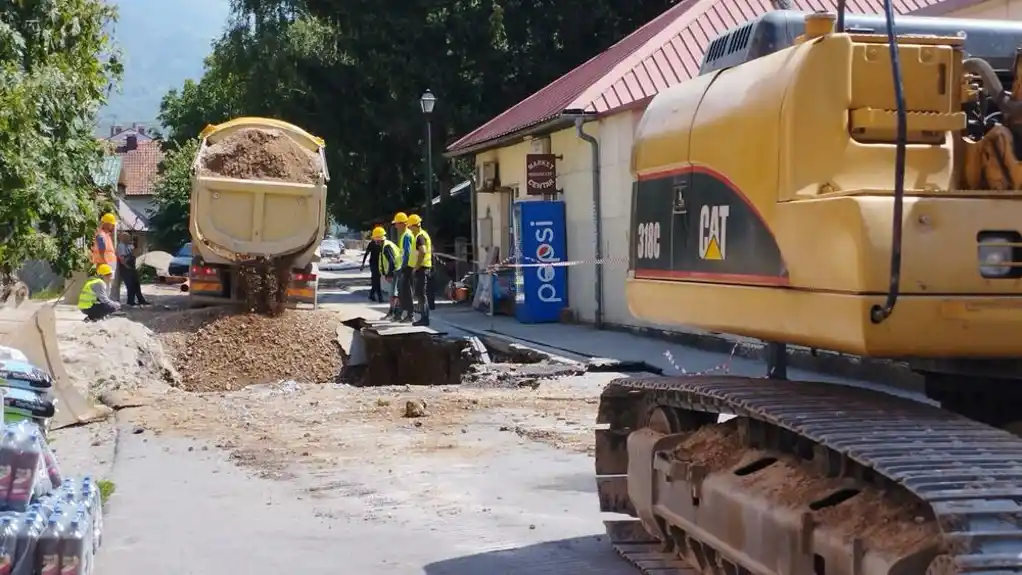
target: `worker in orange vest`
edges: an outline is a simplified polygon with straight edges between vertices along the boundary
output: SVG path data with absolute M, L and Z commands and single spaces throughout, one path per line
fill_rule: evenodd
M 113 235 L 117 221 L 113 213 L 105 213 L 101 218 L 100 226 L 95 235 L 92 250 L 92 263 L 97 267 L 102 264 L 108 265 L 115 270 L 117 266 L 117 259 Z M 112 301 L 119 301 L 121 279 L 119 274 L 115 274 L 111 288 Z

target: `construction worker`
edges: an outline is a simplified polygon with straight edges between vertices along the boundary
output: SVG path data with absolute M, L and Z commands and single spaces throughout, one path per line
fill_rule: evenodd
M 374 228 L 371 240 L 365 249 L 362 262 L 360 267 L 360 271 L 364 270 L 367 258 L 369 261 L 371 278 L 371 283 L 369 297 L 369 301 L 377 301 L 382 303 L 384 301 L 381 286 L 381 278 L 380 271 L 381 267 L 380 252 L 382 245 L 375 241 L 375 230 L 380 228 Z
M 117 267 L 118 259 L 116 254 L 113 234 L 117 223 L 116 217 L 111 213 L 104 213 L 101 218 L 100 226 L 95 235 L 92 250 L 92 262 L 94 266 L 105 264 L 113 270 Z M 115 275 L 112 286 L 115 301 L 119 301 L 120 287 L 120 277 Z
M 397 245 L 386 238 L 386 232 L 381 226 L 373 229 L 371 238 L 374 244 L 380 246 L 380 253 L 377 273 L 383 278 L 382 286 L 388 294 L 390 305 L 388 312 L 383 319 L 396 319 L 400 317 L 397 294 L 397 286 L 396 277 L 397 267 L 400 260 L 400 249 Z
M 79 296 L 78 307 L 86 316 L 86 321 L 96 321 L 101 320 L 120 309 L 120 304 L 109 297 L 109 288 L 114 272 L 110 265 L 102 263 L 97 266 L 96 275 L 85 283 Z
M 414 235 L 415 251 L 410 264 L 414 271 L 415 292 L 420 306 L 420 319 L 412 324 L 418 326 L 428 326 L 430 322 L 429 317 L 430 308 L 427 293 L 430 284 L 429 280 L 432 270 L 432 245 L 430 235 L 421 228 L 421 218 L 413 213 L 407 220 L 407 226 Z
M 399 240 L 398 244 L 400 251 L 399 257 L 400 261 L 398 276 L 398 291 L 401 316 L 397 320 L 404 323 L 410 323 L 413 319 L 412 283 L 413 279 L 412 269 L 409 264 L 409 260 L 414 250 L 414 235 L 406 228 L 409 218 L 404 212 L 398 212 L 392 222 L 398 232 Z

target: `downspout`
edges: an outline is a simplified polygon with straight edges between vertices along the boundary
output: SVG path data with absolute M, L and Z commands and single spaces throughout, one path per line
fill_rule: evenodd
M 584 124 L 587 118 L 592 116 L 580 111 L 570 111 L 566 110 L 563 115 L 573 118 L 578 137 L 589 144 L 591 149 L 592 175 L 593 211 L 595 237 L 594 256 L 597 261 L 595 272 L 595 295 L 596 303 L 594 324 L 597 329 L 603 329 L 603 266 L 601 262 L 602 258 L 602 223 L 601 190 L 600 149 L 598 139 L 584 131 Z
M 475 174 L 469 178 L 470 185 L 469 189 L 470 197 L 471 227 L 471 239 L 472 253 L 470 269 L 472 273 L 478 273 L 480 266 L 478 244 L 478 209 L 477 186 Z

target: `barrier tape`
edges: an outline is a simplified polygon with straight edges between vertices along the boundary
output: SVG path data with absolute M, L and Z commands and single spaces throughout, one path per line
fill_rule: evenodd
M 571 267 L 583 265 L 627 265 L 629 260 L 625 257 L 554 261 L 548 262 L 520 254 L 511 256 L 487 266 L 482 262 L 473 262 L 485 271 L 492 271 L 500 269 L 534 268 L 547 267 Z M 434 256 L 448 260 L 469 262 L 470 260 L 443 253 L 434 253 Z

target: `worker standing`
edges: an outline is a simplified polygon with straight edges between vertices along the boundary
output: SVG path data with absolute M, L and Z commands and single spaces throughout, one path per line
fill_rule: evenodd
M 418 326 L 428 326 L 430 322 L 429 314 L 430 308 L 427 293 L 430 283 L 429 279 L 432 269 L 432 245 L 430 235 L 421 228 L 421 218 L 413 213 L 407 220 L 407 225 L 414 236 L 415 249 L 411 264 L 414 271 L 415 291 L 420 307 L 420 319 L 412 324 Z
M 364 253 L 360 271 L 364 270 L 367 257 L 369 261 L 371 277 L 371 287 L 369 297 L 371 301 L 383 302 L 383 297 L 381 289 L 380 264 L 380 258 L 381 244 L 375 241 L 375 229 L 383 229 L 381 228 L 374 228 L 372 239 L 367 245 Z
M 97 267 L 102 264 L 109 266 L 111 270 L 115 270 L 118 262 L 115 250 L 115 245 L 113 237 L 117 221 L 113 213 L 104 213 L 101 218 L 100 226 L 95 235 L 92 250 L 92 264 Z M 112 286 L 113 299 L 119 302 L 120 288 L 120 278 L 115 275 Z
M 413 276 L 409 261 L 414 251 L 414 236 L 407 226 L 409 218 L 404 212 L 398 212 L 392 221 L 399 235 L 400 261 L 398 268 L 398 288 L 400 311 L 403 312 L 398 320 L 404 323 L 412 322 L 413 318 L 412 284 Z
M 85 315 L 87 321 L 96 321 L 101 320 L 120 309 L 120 304 L 109 297 L 109 288 L 114 272 L 110 265 L 102 263 L 97 266 L 96 275 L 85 283 L 79 296 L 78 307 Z
M 372 233 L 372 243 L 380 246 L 380 254 L 378 268 L 378 273 L 383 279 L 383 287 L 388 295 L 390 304 L 388 312 L 383 319 L 398 319 L 400 315 L 398 304 L 396 274 L 398 264 L 400 260 L 400 249 L 397 245 L 386 238 L 386 231 L 381 227 L 375 227 Z
M 114 277 L 119 277 L 126 289 L 127 305 L 130 307 L 135 305 L 144 306 L 149 304 L 142 293 L 138 272 L 135 251 L 131 236 L 126 232 L 122 232 L 118 235 L 119 239 L 116 249 L 118 262 Z

